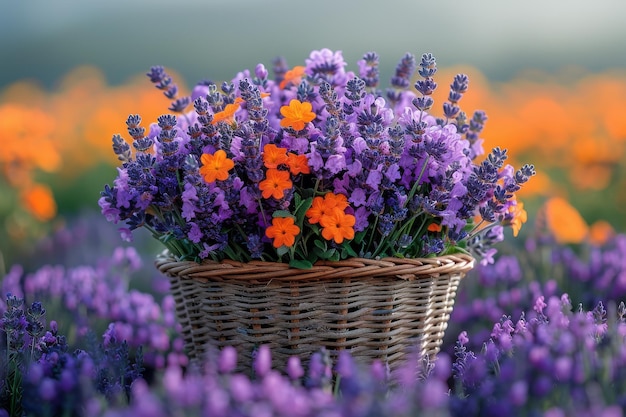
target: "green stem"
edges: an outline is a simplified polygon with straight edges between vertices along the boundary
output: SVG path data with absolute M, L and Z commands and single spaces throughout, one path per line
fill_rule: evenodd
M 366 247 L 366 249 L 369 249 L 372 245 L 374 235 L 376 231 L 378 220 L 379 217 L 377 216 L 376 215 L 373 227 L 372 226 L 371 231 L 368 243 Z
M 496 222 L 490 223 L 484 227 L 480 229 L 477 228 L 485 221 L 481 221 L 478 225 L 474 226 L 467 236 L 466 239 L 470 239 L 476 235 L 476 234 L 485 232 L 494 227 L 498 225 L 498 223 Z
M 256 200 L 258 201 L 259 206 L 261 214 L 263 218 L 263 222 L 264 224 L 268 224 L 266 215 L 262 204 L 261 199 Z
M 419 211 L 421 212 L 416 213 L 397 230 L 395 230 L 397 223 L 394 226 L 394 230 L 390 233 L 389 238 L 381 241 L 378 246 L 373 255 L 376 256 L 390 248 L 392 243 L 398 241 L 403 234 L 405 234 L 405 231 L 411 231 L 414 223 L 416 219 L 424 213 L 424 211 Z M 425 225 L 427 218 L 425 217 L 422 223 L 415 233 L 411 233 L 415 236 L 421 235 L 421 231 Z
M 468 233 L 468 237 L 472 237 L 474 233 L 480 231 L 479 229 L 480 227 L 485 221 L 484 219 L 480 219 L 482 220 L 472 228 Z
M 404 204 L 405 207 L 409 200 L 410 202 L 417 191 L 417 189 L 425 172 L 426 167 L 428 162 L 430 158 L 430 155 L 428 155 L 424 162 L 419 175 L 416 179 Z

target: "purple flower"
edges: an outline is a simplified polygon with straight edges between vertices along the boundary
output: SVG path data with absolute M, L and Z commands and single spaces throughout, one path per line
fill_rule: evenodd
M 203 236 L 203 234 L 200 228 L 197 223 L 193 222 L 189 222 L 190 228 L 190 229 L 187 235 L 191 241 L 195 243 L 199 243 L 201 240 Z
M 181 215 L 188 221 L 195 217 L 195 204 L 198 200 L 197 191 L 193 184 L 189 183 L 185 183 L 185 190 L 182 194 L 182 198 L 183 202 Z
M 223 373 L 228 373 L 232 372 L 236 368 L 237 362 L 237 352 L 235 348 L 231 346 L 227 346 L 222 349 L 220 354 L 219 365 L 219 371 Z
M 271 353 L 268 345 L 261 345 L 257 351 L 254 361 L 254 369 L 257 375 L 262 376 L 266 375 L 270 371 L 272 366 L 271 359 Z
M 304 376 L 304 370 L 301 365 L 299 357 L 293 356 L 288 359 L 287 364 L 287 372 L 289 376 L 292 380 L 297 380 Z

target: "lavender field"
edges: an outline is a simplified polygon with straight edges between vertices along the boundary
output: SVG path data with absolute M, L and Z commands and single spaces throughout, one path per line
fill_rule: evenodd
M 270 369 L 271 350 L 260 347 L 251 377 L 233 373 L 235 350 L 216 351 L 202 372 L 188 368 L 166 280 L 155 271 L 149 241 L 140 239 L 132 246 L 107 247 L 102 242 L 114 242 L 116 236 L 97 215 L 87 215 L 45 240 L 40 248 L 45 263 L 29 271 L 17 263 L 8 268 L 1 284 L 4 295 L 2 329 L 6 342 L 2 358 L 4 415 L 191 415 L 241 416 L 276 415 L 293 416 L 503 415 L 515 409 L 516 415 L 572 416 L 585 415 L 621 416 L 624 405 L 626 310 L 623 300 L 625 289 L 626 235 L 614 234 L 601 244 L 562 245 L 543 230 L 530 232 L 522 247 L 508 246 L 492 265 L 479 266 L 463 280 L 442 351 L 433 364 L 413 357 L 398 375 L 388 375 L 382 363 L 357 364 L 345 353 L 333 367 L 322 350 L 305 370 L 296 358 L 284 369 Z M 76 262 L 75 245 L 100 249 L 80 254 L 89 263 Z

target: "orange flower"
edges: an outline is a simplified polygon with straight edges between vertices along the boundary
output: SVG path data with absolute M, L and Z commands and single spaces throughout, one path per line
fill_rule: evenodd
M 439 232 L 442 230 L 442 226 L 440 224 L 434 223 L 432 223 L 428 225 L 427 230 L 431 232 Z
M 241 97 L 237 97 L 234 103 L 226 105 L 223 111 L 214 114 L 211 124 L 215 125 L 219 122 L 224 121 L 231 124 L 234 120 L 234 115 L 236 111 L 240 108 L 240 104 L 244 101 Z
M 234 167 L 234 162 L 228 158 L 225 151 L 220 149 L 216 151 L 213 155 L 209 154 L 203 154 L 201 157 L 202 167 L 200 167 L 200 173 L 204 178 L 207 183 L 211 183 L 217 180 L 226 180 L 228 177 L 228 171 Z
M 309 223 L 314 224 L 319 223 L 321 219 L 324 215 L 331 214 L 335 208 L 336 208 L 342 211 L 348 206 L 347 197 L 341 194 L 326 193 L 323 197 L 315 197 L 310 208 L 309 208 L 305 214 L 308 217 Z
M 615 231 L 611 225 L 611 224 L 606 221 L 602 220 L 598 220 L 590 226 L 589 233 L 589 239 L 590 243 L 597 246 L 601 246 L 607 243 L 609 239 L 615 235 Z
M 289 175 L 289 172 L 271 168 L 267 170 L 266 179 L 259 183 L 259 187 L 262 192 L 263 198 L 267 199 L 271 196 L 277 199 L 282 199 L 284 196 L 284 191 L 292 187 L 292 182 Z
M 22 203 L 25 209 L 31 213 L 34 217 L 40 221 L 47 221 L 53 218 L 56 214 L 57 207 L 51 191 L 47 186 L 39 184 L 35 184 L 21 194 Z
M 305 73 L 305 66 L 295 66 L 293 69 L 289 70 L 285 73 L 284 78 L 279 85 L 280 89 L 284 89 L 288 83 L 299 84 L 301 80 Z
M 287 164 L 292 175 L 296 175 L 301 173 L 304 174 L 310 174 L 310 169 L 308 165 L 308 161 L 305 155 L 299 155 L 290 152 L 287 156 L 286 164 Z
M 265 233 L 267 237 L 273 239 L 273 245 L 276 249 L 284 245 L 285 246 L 290 247 L 294 245 L 296 236 L 300 233 L 300 228 L 294 224 L 294 219 L 290 217 L 276 217 L 272 219 L 272 225 L 267 228 Z
M 565 199 L 561 197 L 551 197 L 544 205 L 540 211 L 539 218 L 545 221 L 545 226 L 553 235 L 556 241 L 561 244 L 574 243 L 580 243 L 589 236 L 589 227 L 578 211 Z
M 297 131 L 304 129 L 305 125 L 315 119 L 316 115 L 312 110 L 312 105 L 308 102 L 301 102 L 296 99 L 292 99 L 288 106 L 281 106 L 280 112 L 284 117 L 280 122 L 281 127 L 291 127 Z
M 327 207 L 326 203 L 324 198 L 318 196 L 313 199 L 311 207 L 305 213 L 308 218 L 310 224 L 314 224 L 318 223 L 323 215 L 326 214 L 332 210 L 332 207 Z
M 349 204 L 348 205 L 347 197 L 342 194 L 338 194 L 329 193 L 325 194 L 324 198 L 331 207 L 335 207 L 343 211 L 347 208 Z
M 341 244 L 345 238 L 349 240 L 354 238 L 354 234 L 355 216 L 348 214 L 337 208 L 334 208 L 331 213 L 323 215 L 320 221 L 322 228 L 322 236 L 327 240 L 334 240 L 337 244 Z
M 521 228 L 523 223 L 527 222 L 527 213 L 523 207 L 523 203 L 517 202 L 516 204 L 509 207 L 509 213 L 513 215 L 513 217 L 510 222 L 510 225 L 513 231 L 513 234 L 515 237 L 518 236 L 519 231 Z
M 286 149 L 280 148 L 273 144 L 268 144 L 264 146 L 263 159 L 265 167 L 270 168 L 278 168 L 279 165 L 287 163 L 287 156 Z

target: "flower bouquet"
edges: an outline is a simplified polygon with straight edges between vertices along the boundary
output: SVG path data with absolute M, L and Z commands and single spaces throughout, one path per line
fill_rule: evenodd
M 179 97 L 176 85 L 162 67 L 153 67 L 147 76 L 171 101 L 170 114 L 162 116 L 145 131 L 139 115 L 130 115 L 126 122 L 134 150 L 120 135 L 113 136 L 113 149 L 122 164 L 112 187 L 106 184 L 99 203 L 103 214 L 114 223 L 123 222 L 122 236 L 129 240 L 134 229 L 147 228 L 167 249 L 157 260 L 157 267 L 170 278 L 185 339 L 192 360 L 201 360 L 207 344 L 238 346 L 242 357 L 251 360 L 252 351 L 260 344 L 271 344 L 278 364 L 294 354 L 306 355 L 323 347 L 333 351 L 349 348 L 354 355 L 381 358 L 393 364 L 405 355 L 407 346 L 417 346 L 425 356 L 438 352 L 459 281 L 478 258 L 489 263 L 495 251 L 493 244 L 503 239 L 503 226 L 512 226 L 515 234 L 527 216 L 514 194 L 535 172 L 531 164 L 516 171 L 506 163 L 506 150 L 496 148 L 480 162 L 474 162 L 483 153 L 480 135 L 487 116 L 478 110 L 470 119 L 457 105 L 468 87 L 468 77 L 460 73 L 454 79 L 441 118 L 431 115 L 436 68 L 434 56 L 425 53 L 419 62 L 409 53 L 400 60 L 388 89 L 379 88 L 378 55 L 368 52 L 358 63 L 358 75 L 347 70 L 342 54 L 325 49 L 312 52 L 303 66 L 288 67 L 283 59 L 275 60 L 272 80 L 264 64 L 240 73 L 230 82 L 197 84 L 189 96 Z

